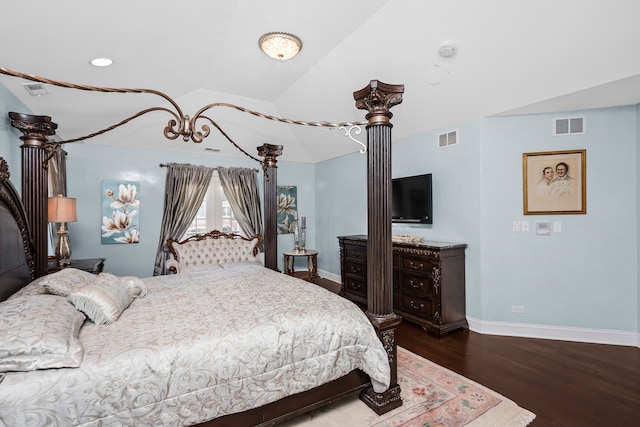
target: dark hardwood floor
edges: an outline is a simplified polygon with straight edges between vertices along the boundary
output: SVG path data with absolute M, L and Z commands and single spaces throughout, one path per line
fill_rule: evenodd
M 487 335 L 461 330 L 455 331 L 441 340 L 429 335 L 418 326 L 403 321 L 396 330 L 398 345 L 481 384 L 501 394 L 536 414 L 536 419 L 529 425 L 533 427 L 627 427 L 640 426 L 640 348 L 631 347 Z M 335 291 L 338 285 L 322 279 L 318 284 Z

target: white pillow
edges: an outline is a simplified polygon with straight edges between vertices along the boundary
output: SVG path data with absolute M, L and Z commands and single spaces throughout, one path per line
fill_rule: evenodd
M 64 297 L 46 294 L 13 298 L 0 303 L 0 372 L 17 371 L 28 371 L 53 368 L 74 368 L 80 366 L 84 351 L 81 343 L 78 338 L 79 331 L 85 319 L 85 314 L 78 312 Z
M 94 274 L 81 270 L 73 268 L 65 268 L 59 271 L 42 277 L 38 279 L 40 284 L 44 286 L 47 291 L 52 294 L 66 297 L 77 289 L 89 284 L 93 283 L 96 277 Z

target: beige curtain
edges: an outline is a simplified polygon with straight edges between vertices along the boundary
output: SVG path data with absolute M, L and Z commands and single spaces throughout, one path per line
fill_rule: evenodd
M 165 190 L 164 211 L 154 269 L 154 276 L 167 274 L 165 266 L 166 256 L 165 245 L 168 238 L 178 239 L 185 233 L 201 205 L 211 180 L 213 169 L 208 167 L 185 164 L 172 164 L 165 165 L 168 169 L 166 177 Z
M 222 187 L 236 219 L 241 228 L 247 237 L 251 237 L 263 234 L 263 225 L 257 177 L 257 170 L 245 168 L 229 168 L 217 167 L 218 173 Z

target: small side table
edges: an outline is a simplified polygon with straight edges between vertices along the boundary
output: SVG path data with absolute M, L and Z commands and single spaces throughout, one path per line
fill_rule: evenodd
M 85 271 L 95 274 L 99 274 L 103 271 L 104 263 L 106 259 L 104 258 L 98 258 L 94 259 L 84 259 L 70 260 L 70 264 L 63 268 L 74 268 Z M 56 272 L 62 269 L 58 266 L 51 266 L 48 271 L 49 273 Z
M 285 274 L 300 278 L 307 281 L 312 282 L 318 277 L 317 272 L 317 259 L 318 251 L 307 249 L 305 250 L 284 252 L 284 264 Z M 296 272 L 294 268 L 295 260 L 296 257 L 307 257 L 307 271 L 302 271 Z

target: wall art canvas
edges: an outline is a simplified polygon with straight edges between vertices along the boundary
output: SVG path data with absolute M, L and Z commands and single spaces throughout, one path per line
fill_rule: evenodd
M 527 153 L 523 153 L 523 187 L 524 215 L 547 214 L 586 214 L 586 150 L 562 151 Z
M 294 233 L 295 227 L 295 222 L 297 219 L 297 186 L 277 186 L 277 234 L 287 234 Z
M 139 182 L 133 181 L 124 181 L 102 180 L 102 211 L 101 244 L 126 244 L 139 243 L 140 239 L 139 226 L 140 198 L 139 190 L 140 186 Z

